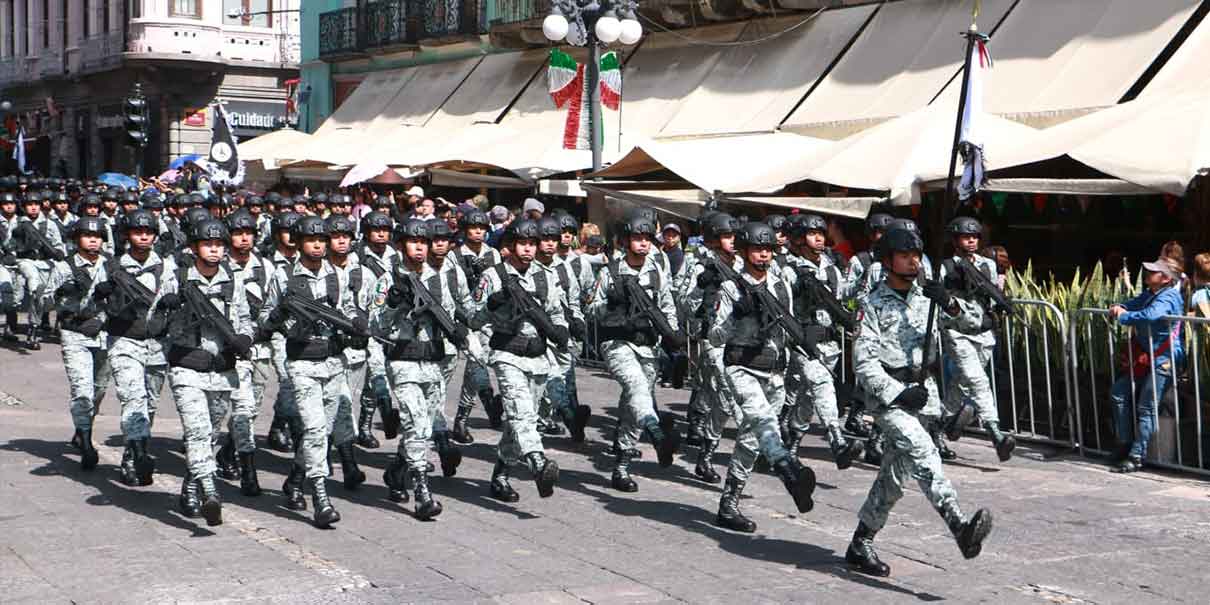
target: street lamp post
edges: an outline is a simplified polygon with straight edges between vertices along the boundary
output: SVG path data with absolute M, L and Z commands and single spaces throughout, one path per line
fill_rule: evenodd
M 589 95 L 589 128 L 593 172 L 600 170 L 602 163 L 602 141 L 597 132 L 602 128 L 600 94 L 600 47 L 616 42 L 631 46 L 638 42 L 643 33 L 641 25 L 637 20 L 638 0 L 552 0 L 551 12 L 543 22 L 543 34 L 549 40 L 556 43 L 564 41 L 575 46 L 587 46 L 589 50 L 589 61 L 586 72 Z

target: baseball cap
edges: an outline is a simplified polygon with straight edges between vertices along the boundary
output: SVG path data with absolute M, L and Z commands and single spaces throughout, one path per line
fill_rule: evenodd
M 509 213 L 507 209 L 502 206 L 498 205 L 492 208 L 490 212 L 490 217 L 493 222 L 500 223 L 508 219 Z
M 534 198 L 528 198 L 524 201 L 523 208 L 523 212 L 527 213 L 531 211 L 536 211 L 540 213 L 544 213 L 544 205 L 538 200 Z
M 421 187 L 417 186 L 413 186 L 406 191 L 406 195 L 410 196 L 423 197 L 425 195 L 424 191 Z
M 679 234 L 683 233 L 682 232 L 681 227 L 676 223 L 671 223 L 671 222 L 664 225 L 661 232 L 670 230 L 674 231 Z
M 1148 271 L 1163 273 L 1170 278 L 1174 280 L 1180 279 L 1181 275 L 1181 271 L 1177 268 L 1171 259 L 1160 257 L 1154 261 L 1142 263 L 1143 268 Z

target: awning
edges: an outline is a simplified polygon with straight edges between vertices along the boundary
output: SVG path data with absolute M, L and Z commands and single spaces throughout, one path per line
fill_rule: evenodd
M 411 77 L 413 73 L 410 68 L 397 69 L 373 72 L 367 75 L 352 93 L 316 131 L 316 135 L 324 134 L 330 130 L 355 128 L 367 125 L 382 113 L 383 109 L 390 103 Z
M 997 30 L 988 47 L 995 63 L 986 76 L 984 109 L 988 112 L 1011 118 L 1036 127 L 1046 127 L 1086 113 L 1091 109 L 1116 105 L 1136 83 L 1188 19 L 1202 0 L 1099 0 L 1095 2 L 1081 2 L 1046 0 L 1021 0 Z M 938 102 L 957 108 L 960 79 L 955 77 Z M 1202 55 L 1201 73 L 1210 72 Z
M 961 67 L 965 42 L 959 34 L 970 26 L 971 6 L 970 0 L 916 0 L 916 1 L 884 3 L 847 52 L 783 125 L 803 134 L 838 139 L 888 118 L 908 113 L 926 106 Z M 1013 0 L 987 0 L 982 3 L 980 19 L 983 31 L 991 31 L 1013 4 Z
M 297 151 L 309 141 L 312 136 L 304 132 L 291 129 L 282 129 L 259 136 L 238 144 L 238 154 L 241 160 L 248 161 L 260 160 L 266 169 L 275 169 L 281 162 L 296 159 Z
M 419 65 L 408 70 L 411 74 L 406 83 L 369 126 L 373 137 L 390 137 L 402 132 L 396 127 L 424 127 L 430 119 L 478 65 L 482 57 L 472 57 L 466 59 Z
M 652 141 L 642 142 L 616 163 L 587 178 L 628 178 L 667 169 L 704 192 L 736 191 L 740 183 L 750 180 L 752 174 L 777 166 L 793 165 L 802 159 L 812 156 L 831 146 L 833 142 L 787 133 L 770 132 L 760 134 Z
M 883 201 L 883 198 L 873 197 L 804 197 L 782 196 L 771 197 L 765 196 L 726 196 L 721 199 L 726 203 L 777 207 L 840 217 L 866 219 L 872 206 Z
M 1156 191 L 1126 181 L 1115 179 L 1055 179 L 1033 178 L 1014 178 L 996 179 L 989 179 L 983 190 L 994 192 L 1049 194 L 1054 195 L 1083 195 L 1106 196 L 1135 195 L 1154 195 Z
M 677 112 L 661 132 L 662 136 L 769 131 L 777 128 L 836 58 L 874 11 L 873 5 L 823 11 L 813 18 L 803 13 L 788 17 L 750 20 L 740 37 L 740 41 L 754 41 L 776 36 L 763 42 L 726 48 L 704 80 L 684 98 Z
M 485 188 L 490 189 L 533 189 L 533 183 L 520 178 L 438 168 L 431 168 L 425 171 L 430 175 L 432 185 L 475 189 Z
M 607 208 L 611 201 L 621 202 L 625 204 L 637 206 L 650 207 L 662 212 L 685 219 L 694 219 L 699 216 L 708 198 L 704 193 L 697 189 L 689 190 L 661 190 L 657 191 L 641 190 L 616 190 L 590 184 L 584 184 L 584 188 L 591 193 L 598 193 L 605 197 Z
M 1139 95 L 1143 97 L 1183 90 L 1204 90 L 1210 87 L 1210 70 L 1207 66 L 1207 59 L 1210 55 L 1210 19 L 1204 19 L 1181 45 Z

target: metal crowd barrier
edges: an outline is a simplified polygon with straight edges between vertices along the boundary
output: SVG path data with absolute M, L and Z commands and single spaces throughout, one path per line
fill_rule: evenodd
M 1152 421 L 1155 427 L 1146 460 L 1151 465 L 1210 476 L 1206 461 L 1206 438 L 1202 410 L 1210 401 L 1203 401 L 1201 384 L 1210 369 L 1210 358 L 1203 358 L 1210 349 L 1210 319 L 1179 316 L 1167 316 L 1160 318 L 1169 324 L 1169 330 L 1177 329 L 1185 358 L 1170 366 L 1171 378 L 1162 393 L 1156 386 L 1156 367 L 1149 362 L 1148 374 L 1153 402 Z M 1127 342 L 1136 335 L 1136 331 L 1111 320 L 1106 309 L 1083 308 L 1074 313 L 1071 329 L 1072 352 L 1075 357 L 1072 373 L 1086 379 L 1075 391 L 1075 404 L 1088 421 L 1082 427 L 1084 449 L 1106 455 L 1114 450 L 1117 442 L 1110 391 L 1121 373 L 1119 351 L 1130 351 Z M 1137 397 L 1141 379 L 1128 371 L 1131 396 Z M 1139 410 L 1131 399 L 1133 429 L 1137 431 Z M 1148 350 L 1154 350 L 1155 342 L 1147 331 Z M 1129 371 L 1131 362 L 1128 355 L 1124 361 Z

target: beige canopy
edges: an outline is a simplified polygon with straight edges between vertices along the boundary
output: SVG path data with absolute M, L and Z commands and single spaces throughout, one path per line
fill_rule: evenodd
M 238 144 L 238 153 L 241 160 L 248 161 L 261 161 L 266 169 L 276 169 L 278 165 L 287 161 L 299 159 L 296 152 L 314 136 L 297 130 L 289 129 L 282 129 L 259 136 Z

